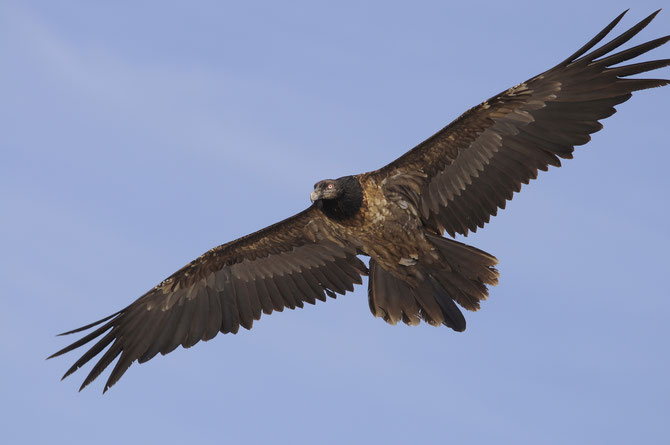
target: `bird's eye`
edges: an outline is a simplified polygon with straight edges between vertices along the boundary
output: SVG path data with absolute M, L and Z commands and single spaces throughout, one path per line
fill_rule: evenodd
M 331 183 L 327 185 L 327 189 L 333 189 L 334 185 Z

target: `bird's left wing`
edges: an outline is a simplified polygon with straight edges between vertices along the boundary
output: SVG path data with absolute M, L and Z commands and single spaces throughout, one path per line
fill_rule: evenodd
M 357 257 L 357 249 L 338 234 L 337 228 L 313 205 L 299 214 L 252 234 L 210 250 L 172 275 L 124 309 L 99 321 L 61 335 L 78 332 L 103 324 L 94 331 L 48 358 L 58 356 L 97 339 L 96 343 L 67 371 L 63 379 L 109 347 L 95 365 L 81 386 L 80 390 L 96 378 L 113 361 L 120 356 L 105 386 L 105 391 L 117 381 L 136 359 L 141 363 L 153 358 L 157 353 L 168 354 L 180 345 L 187 348 L 202 340 L 208 340 L 220 333 L 236 333 L 240 325 L 247 329 L 265 313 L 303 306 L 304 302 L 311 303 L 353 290 L 353 284 L 361 284 L 361 275 L 367 275 L 367 268 Z
M 588 143 L 591 134 L 603 128 L 599 121 L 616 113 L 614 106 L 628 100 L 634 91 L 670 84 L 669 80 L 626 78 L 670 65 L 670 59 L 619 65 L 667 42 L 670 35 L 612 54 L 608 54 L 632 38 L 653 19 L 658 11 L 606 44 L 586 54 L 607 35 L 622 18 L 622 14 L 577 52 L 555 67 L 490 99 L 466 112 L 455 121 L 390 164 L 372 173 L 380 178 L 387 192 L 412 201 L 419 210 L 424 223 L 440 234 L 445 229 L 450 235 L 465 234 L 483 226 L 522 186 L 537 176 L 538 170 L 547 170 L 549 165 L 560 166 L 560 158 L 571 158 L 574 146 Z

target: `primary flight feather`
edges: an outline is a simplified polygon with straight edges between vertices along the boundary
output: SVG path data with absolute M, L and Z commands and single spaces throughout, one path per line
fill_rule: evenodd
M 118 358 L 103 391 L 115 384 L 134 361 L 144 362 L 181 346 L 189 347 L 222 333 L 236 333 L 241 326 L 249 330 L 262 313 L 292 309 L 350 291 L 369 273 L 368 296 L 371 313 L 390 323 L 416 324 L 422 321 L 463 331 L 467 325 L 459 306 L 474 311 L 488 295 L 487 286 L 497 284 L 496 257 L 441 235 L 466 234 L 483 226 L 526 183 L 551 166 L 560 166 L 560 159 L 570 159 L 575 146 L 587 143 L 591 134 L 603 128 L 599 121 L 616 113 L 615 106 L 629 99 L 634 91 L 668 85 L 670 80 L 629 78 L 630 76 L 669 66 L 670 59 L 621 65 L 669 41 L 670 35 L 618 52 L 614 52 L 649 24 L 658 11 L 608 43 L 593 49 L 622 19 L 624 12 L 578 51 L 553 68 L 478 105 L 398 159 L 376 171 L 316 183 L 310 197 L 314 204 L 302 212 L 257 232 L 212 249 L 179 270 L 125 308 L 101 320 L 61 335 L 97 328 L 49 358 L 57 356 L 97 340 L 64 375 L 64 379 L 106 349 L 84 381 L 81 390 Z M 369 269 L 357 256 L 370 256 Z

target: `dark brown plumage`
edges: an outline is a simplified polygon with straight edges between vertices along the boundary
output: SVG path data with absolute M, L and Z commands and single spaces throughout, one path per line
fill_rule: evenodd
M 592 50 L 622 18 L 623 13 L 587 44 L 559 65 L 478 105 L 392 163 L 376 171 L 317 183 L 311 196 L 313 205 L 299 214 L 250 235 L 212 249 L 178 271 L 124 309 L 101 320 L 65 334 L 98 328 L 50 357 L 58 356 L 95 340 L 93 346 L 64 374 L 65 378 L 106 349 L 82 384 L 82 389 L 118 358 L 104 389 L 116 383 L 134 361 L 145 362 L 159 353 L 167 354 L 179 346 L 190 347 L 219 333 L 236 333 L 241 326 L 249 330 L 262 313 L 292 309 L 350 291 L 369 273 L 369 303 L 372 313 L 391 323 L 417 324 L 421 319 L 433 325 L 443 324 L 461 332 L 467 325 L 459 307 L 476 311 L 488 294 L 487 286 L 497 284 L 496 258 L 478 249 L 442 237 L 443 232 L 466 235 L 484 225 L 526 183 L 551 166 L 560 166 L 560 159 L 571 159 L 574 146 L 585 144 L 602 126 L 599 121 L 614 114 L 615 106 L 629 99 L 634 91 L 667 85 L 669 80 L 628 78 L 634 75 L 669 66 L 670 59 L 619 65 L 669 41 L 669 36 L 613 53 L 654 19 L 656 12 L 607 44 Z M 370 256 L 369 270 L 357 255 Z

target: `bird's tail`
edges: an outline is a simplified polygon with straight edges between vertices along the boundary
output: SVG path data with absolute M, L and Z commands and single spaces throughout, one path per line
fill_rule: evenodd
M 421 271 L 422 278 L 417 286 L 413 287 L 385 270 L 371 258 L 370 263 L 370 271 L 368 295 L 371 313 L 394 325 L 399 321 L 412 325 L 418 324 L 421 319 L 433 325 L 443 324 L 459 332 L 465 330 L 466 324 L 465 319 L 455 302 L 464 308 L 473 311 L 479 309 L 481 300 L 487 299 L 488 293 L 487 285 L 496 285 L 498 281 L 498 272 L 494 267 L 497 262 L 496 258 L 485 252 L 458 242 L 437 236 L 427 235 L 445 260 L 443 264 L 423 267 Z

